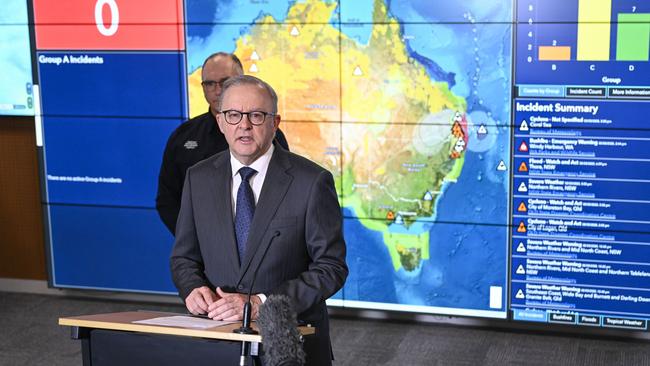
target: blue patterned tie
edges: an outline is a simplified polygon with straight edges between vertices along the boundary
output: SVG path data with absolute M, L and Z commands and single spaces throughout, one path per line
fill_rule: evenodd
M 237 193 L 235 224 L 235 229 L 240 262 L 243 262 L 249 230 L 252 221 L 254 216 L 255 206 L 255 202 L 253 192 L 249 183 L 249 179 L 258 171 L 248 167 L 243 167 L 238 170 L 242 180 Z

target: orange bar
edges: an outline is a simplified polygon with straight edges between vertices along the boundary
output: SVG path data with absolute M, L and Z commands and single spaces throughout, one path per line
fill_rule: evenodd
M 569 61 L 571 57 L 571 46 L 540 46 L 538 52 L 538 61 Z

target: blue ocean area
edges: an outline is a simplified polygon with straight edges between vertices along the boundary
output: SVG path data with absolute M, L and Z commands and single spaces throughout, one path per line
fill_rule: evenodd
M 439 2 L 434 3 L 430 0 L 410 0 L 406 1 L 387 1 L 389 12 L 400 20 L 400 22 L 420 23 L 425 22 L 435 23 L 448 22 L 459 22 L 468 21 L 467 15 L 471 15 L 477 22 L 504 23 L 512 21 L 513 0 L 499 1 L 471 0 Z
M 376 25 L 369 24 L 372 20 L 374 5 L 374 0 L 357 0 L 353 1 L 341 2 L 339 6 L 339 10 L 341 22 L 341 32 L 349 38 L 354 40 L 361 45 L 367 45 L 374 26 Z
M 357 219 L 347 219 L 347 217 L 355 217 L 356 215 L 352 209 L 345 207 L 343 211 L 344 217 L 344 236 L 347 244 L 347 261 L 350 271 L 343 292 L 345 300 L 350 300 L 389 303 L 398 303 L 394 282 L 394 271 L 391 258 L 386 247 L 383 242 L 383 236 L 381 232 L 371 230 L 362 225 Z
M 407 47 L 409 55 L 422 64 L 426 69 L 428 74 L 432 79 L 437 81 L 446 82 L 451 90 L 456 84 L 455 77 L 455 73 L 451 72 L 447 72 L 440 67 L 437 63 L 430 59 Z
M 235 50 L 236 40 L 247 33 L 254 22 L 264 16 L 269 15 L 279 22 L 284 21 L 292 2 L 286 1 L 265 1 L 253 2 L 249 0 L 229 0 L 224 1 L 202 0 L 189 0 L 186 5 L 187 39 L 187 48 L 191 52 L 187 52 L 188 72 L 191 73 L 201 66 L 205 58 L 216 51 L 232 52 Z
M 372 23 L 375 0 L 354 0 L 352 1 L 339 1 L 339 12 L 341 17 L 341 21 L 343 24 L 356 23 Z
M 506 267 L 508 239 L 507 212 L 507 197 L 503 182 L 480 178 L 486 176 L 486 169 L 492 169 L 494 165 L 479 154 L 468 152 L 462 172 L 457 183 L 447 183 L 443 194 L 438 197 L 435 205 L 437 222 L 431 223 L 432 218 L 424 218 L 417 221 L 407 229 L 402 225 L 392 224 L 388 230 L 392 232 L 402 232 L 416 235 L 428 229 L 430 235 L 430 259 L 422 262 L 420 267 L 410 272 L 401 268 L 396 272 L 392 267 L 390 258 L 381 233 L 367 229 L 355 219 L 345 219 L 345 235 L 347 242 L 355 244 L 348 247 L 348 264 L 351 270 L 344 294 L 346 300 L 374 301 L 385 302 L 376 298 L 389 290 L 396 298 L 393 303 L 455 308 L 490 310 L 488 301 L 490 286 L 503 286 L 505 294 L 507 275 Z M 354 217 L 352 209 L 344 208 L 345 217 Z M 485 268 L 488 262 L 491 268 Z

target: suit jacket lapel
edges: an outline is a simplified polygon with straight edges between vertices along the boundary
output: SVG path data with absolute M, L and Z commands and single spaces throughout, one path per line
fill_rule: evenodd
M 215 171 L 214 185 L 210 185 L 212 197 L 208 197 L 216 203 L 217 211 L 213 217 L 215 230 L 214 239 L 214 248 L 224 248 L 225 253 L 220 253 L 227 255 L 236 270 L 240 265 L 239 258 L 234 230 L 234 225 L 232 213 L 232 178 L 229 153 L 223 153 L 220 157 L 214 161 Z
M 276 146 L 268 168 L 262 189 L 257 203 L 253 220 L 248 237 L 246 254 L 240 269 L 239 282 L 243 278 L 257 252 L 263 252 L 265 248 L 261 245 L 267 246 L 268 242 L 261 242 L 264 236 L 270 223 L 287 192 L 293 177 L 286 172 L 291 166 L 288 159 L 288 153 L 281 148 Z

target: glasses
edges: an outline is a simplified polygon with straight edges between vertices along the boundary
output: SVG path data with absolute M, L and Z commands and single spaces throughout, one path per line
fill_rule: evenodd
M 268 116 L 275 116 L 275 113 L 269 113 L 261 111 L 242 112 L 235 110 L 225 110 L 220 112 L 224 115 L 225 120 L 228 124 L 235 125 L 239 124 L 243 118 L 244 115 L 246 115 L 251 124 L 258 126 L 263 124 Z
M 212 80 L 205 80 L 201 82 L 201 85 L 206 88 L 211 89 L 213 89 L 217 87 L 222 88 L 222 87 L 224 83 L 228 78 L 224 78 L 218 81 Z

